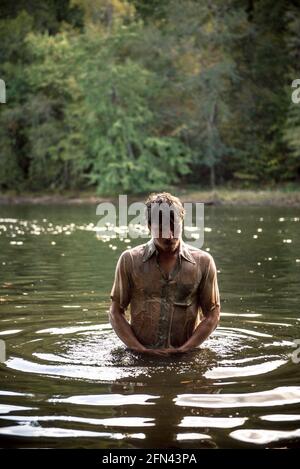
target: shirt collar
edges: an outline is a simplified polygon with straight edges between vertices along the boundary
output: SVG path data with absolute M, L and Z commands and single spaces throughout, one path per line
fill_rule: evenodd
M 181 239 L 180 238 L 179 250 L 179 254 L 185 259 L 190 262 L 194 264 L 196 263 L 194 259 L 190 253 L 188 245 Z M 145 245 L 143 257 L 143 262 L 145 262 L 152 256 L 154 252 L 158 252 L 153 239 L 152 237 Z

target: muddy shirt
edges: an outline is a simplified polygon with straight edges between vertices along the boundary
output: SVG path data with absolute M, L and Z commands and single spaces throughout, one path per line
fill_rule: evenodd
M 220 306 L 220 302 L 216 267 L 213 258 L 209 253 L 189 245 L 182 240 L 180 242 L 178 260 L 170 275 L 166 275 L 161 269 L 158 262 L 158 252 L 152 237 L 148 243 L 134 247 L 122 253 L 117 263 L 114 282 L 110 295 L 111 299 L 119 303 L 124 310 L 128 309 L 131 326 L 136 337 L 145 346 L 151 348 L 158 348 L 179 347 L 189 339 L 200 322 L 201 314 L 206 315 L 217 306 Z

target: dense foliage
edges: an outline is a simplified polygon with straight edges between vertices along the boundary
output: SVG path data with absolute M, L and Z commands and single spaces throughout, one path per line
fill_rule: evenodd
M 24 190 L 61 189 L 95 187 L 98 193 L 141 192 L 191 183 L 200 187 L 228 183 L 271 185 L 287 181 L 298 182 L 300 177 L 300 105 L 291 101 L 291 82 L 300 76 L 300 8 L 298 2 L 279 0 L 166 0 L 50 0 L 43 2 L 36 0 L 2 0 L 0 7 L 0 76 L 6 83 L 7 103 L 0 106 L 0 189 Z

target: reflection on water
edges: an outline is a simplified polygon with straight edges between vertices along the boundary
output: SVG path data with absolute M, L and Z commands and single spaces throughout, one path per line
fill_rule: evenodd
M 81 430 L 77 430 L 55 427 L 49 427 L 45 428 L 37 426 L 33 426 L 30 424 L 22 424 L 24 425 L 10 426 L 4 429 L 0 429 L 0 434 L 8 435 L 12 436 L 33 437 L 58 438 L 80 438 L 93 437 L 110 439 L 114 439 L 116 440 L 132 438 L 137 439 L 144 439 L 146 435 L 142 433 L 134 434 L 113 433 L 105 432 L 100 432 Z
M 256 407 L 261 407 L 282 405 L 289 404 L 296 404 L 300 402 L 300 387 L 292 386 L 288 387 L 281 387 L 266 391 L 249 393 L 221 394 L 216 395 L 212 394 L 181 394 L 175 401 L 177 405 L 184 406 L 212 408 L 225 408 Z
M 300 436 L 300 429 L 292 431 L 261 430 L 250 429 L 248 430 L 237 430 L 231 433 L 231 437 L 243 442 L 252 443 L 263 445 L 274 442 L 277 442 L 281 440 L 287 440 L 295 438 L 298 439 Z
M 299 307 L 300 251 L 298 209 L 210 207 L 206 209 L 205 248 L 213 254 L 218 268 L 223 312 L 220 326 L 209 340 L 197 350 L 188 354 L 166 358 L 145 357 L 127 350 L 115 335 L 108 321 L 109 295 L 117 258 L 123 249 L 146 240 L 128 240 L 125 227 L 121 227 L 124 238 L 96 234 L 95 207 L 2 207 L 0 217 L 0 336 L 6 345 L 6 361 L 0 365 L 0 446 L 22 447 L 151 448 L 249 447 L 296 446 L 300 444 L 300 365 L 291 359 L 297 345 L 293 340 L 300 339 Z

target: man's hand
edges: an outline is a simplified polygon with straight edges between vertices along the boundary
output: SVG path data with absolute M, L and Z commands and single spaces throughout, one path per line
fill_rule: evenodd
M 143 347 L 137 347 L 135 348 L 131 347 L 130 349 L 133 351 L 144 354 L 145 355 L 156 356 L 160 356 L 165 357 L 171 354 L 167 352 L 168 349 L 154 349 L 148 348 L 141 346 Z
M 164 351 L 168 354 L 170 355 L 179 354 L 183 354 L 189 352 L 193 350 L 195 350 L 196 349 L 192 347 L 190 348 L 182 346 L 181 347 L 175 348 L 161 349 Z
M 192 349 L 186 349 L 182 347 L 176 348 L 170 348 L 152 349 L 144 347 L 139 347 L 137 348 L 131 348 L 131 350 L 133 350 L 137 352 L 145 354 L 145 355 L 160 356 L 166 357 L 172 355 L 185 353 L 191 350 Z

